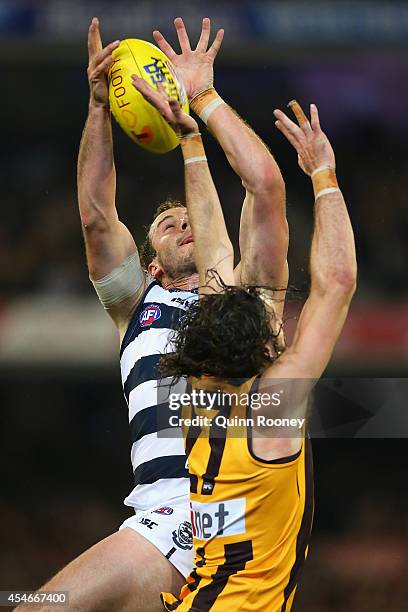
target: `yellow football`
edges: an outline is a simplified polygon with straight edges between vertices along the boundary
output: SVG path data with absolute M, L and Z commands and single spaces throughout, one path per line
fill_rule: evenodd
M 111 111 L 116 120 L 129 137 L 140 146 L 148 151 L 156 153 L 166 153 L 173 149 L 179 144 L 179 140 L 172 129 L 156 109 L 145 100 L 132 84 L 131 75 L 135 74 L 145 79 L 148 83 L 157 88 L 158 83 L 162 84 L 168 96 L 178 100 L 184 112 L 189 113 L 188 99 L 183 85 L 172 64 L 161 50 L 149 42 L 137 39 L 128 39 L 122 41 L 117 49 L 113 51 L 113 62 L 108 73 L 109 83 L 109 95 Z

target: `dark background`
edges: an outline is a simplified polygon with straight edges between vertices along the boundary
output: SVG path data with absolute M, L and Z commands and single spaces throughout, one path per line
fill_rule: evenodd
M 291 240 L 289 261 L 292 286 L 307 290 L 313 198 L 309 180 L 299 171 L 293 150 L 274 127 L 272 111 L 295 97 L 306 107 L 311 101 L 319 106 L 322 125 L 334 144 L 341 183 L 355 230 L 359 265 L 359 283 L 349 322 L 328 372 L 331 376 L 405 377 L 408 369 L 408 325 L 406 285 L 407 247 L 407 65 L 408 18 L 404 3 L 387 3 L 387 16 L 379 3 L 325 3 L 326 10 L 313 3 L 194 3 L 169 6 L 142 2 L 143 19 L 132 24 L 121 15 L 131 3 L 77 2 L 2 2 L 0 16 L 1 122 L 0 327 L 1 477 L 0 520 L 1 524 L 0 589 L 34 589 L 82 551 L 116 529 L 130 513 L 122 504 L 132 485 L 126 407 L 121 391 L 113 327 L 98 305 L 88 279 L 76 201 L 75 168 L 78 146 L 87 111 L 86 30 L 91 15 L 98 14 L 111 38 L 130 36 L 151 39 L 151 27 L 164 27 L 180 13 L 195 30 L 202 16 L 214 17 L 216 27 L 226 27 L 226 40 L 216 65 L 216 86 L 222 96 L 246 119 L 271 148 L 286 179 Z M 314 440 L 316 515 L 309 557 L 294 609 L 306 612 L 403 611 L 407 602 L 408 498 L 405 484 L 407 442 L 403 439 L 379 439 L 366 440 Z M 182 164 L 179 151 L 158 157 L 140 150 L 114 125 L 114 135 L 118 180 L 117 207 L 139 244 L 156 205 L 168 195 L 183 198 Z M 205 135 L 207 154 L 232 235 L 236 243 L 243 190 L 210 134 Z M 99 329 L 89 338 L 90 322 L 86 316 L 99 320 L 105 344 L 95 345 Z M 356 9 L 369 6 L 370 20 Z M 400 397 L 401 410 L 406 408 L 406 395 Z

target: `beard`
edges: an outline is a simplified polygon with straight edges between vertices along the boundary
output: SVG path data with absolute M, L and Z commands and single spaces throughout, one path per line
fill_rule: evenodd
M 190 276 L 196 273 L 197 271 L 194 259 L 193 249 L 192 248 L 184 253 L 177 252 L 177 254 L 172 254 L 171 256 L 165 257 L 165 261 L 158 253 L 157 257 L 158 261 L 166 276 L 167 276 L 172 280 L 176 280 L 183 277 Z

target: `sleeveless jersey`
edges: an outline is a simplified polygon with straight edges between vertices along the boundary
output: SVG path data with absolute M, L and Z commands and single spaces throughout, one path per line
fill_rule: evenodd
M 162 377 L 157 369 L 161 354 L 171 351 L 170 338 L 190 303 L 198 297 L 195 292 L 163 288 L 156 282 L 152 282 L 148 287 L 132 318 L 123 340 L 120 355 L 120 364 L 123 389 L 128 406 L 131 437 L 131 458 L 134 476 L 134 488 L 124 503 L 142 511 L 156 505 L 161 506 L 182 497 L 188 502 L 188 475 L 184 445 L 181 434 L 177 437 L 167 438 L 158 438 L 158 433 L 164 426 L 158 417 L 160 410 L 168 408 L 158 397 L 158 384 Z
M 195 566 L 178 598 L 165 592 L 161 596 L 166 610 L 212 612 L 238 611 L 243 612 L 287 612 L 291 609 L 300 570 L 306 557 L 313 516 L 313 489 L 312 460 L 308 438 L 303 439 L 301 450 L 295 455 L 283 459 L 268 461 L 257 458 L 252 451 L 250 420 L 251 414 L 247 401 L 240 399 L 228 407 L 210 411 L 202 408 L 187 407 L 187 418 L 208 415 L 212 417 L 211 427 L 196 423 L 183 428 L 190 475 L 190 499 L 195 555 Z M 219 390 L 247 398 L 256 379 L 252 378 L 237 386 L 228 385 L 210 378 L 192 379 L 193 389 L 211 391 Z M 221 415 L 229 419 L 227 429 L 218 424 L 214 417 Z

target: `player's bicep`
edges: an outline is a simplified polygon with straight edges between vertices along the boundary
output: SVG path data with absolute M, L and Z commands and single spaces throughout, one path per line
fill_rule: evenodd
M 119 328 L 120 334 L 127 325 L 144 292 L 146 285 L 146 276 L 141 266 L 136 245 L 129 231 L 122 222 L 111 223 L 109 228 L 103 231 L 94 231 L 92 236 L 86 238 L 87 257 L 90 279 L 103 306 Z
M 106 222 L 88 226 L 84 225 L 83 229 L 86 251 L 87 262 L 90 278 L 94 280 L 102 278 L 108 274 L 119 265 L 128 257 L 137 250 L 135 242 L 128 228 L 121 222 L 117 219 L 113 219 Z

